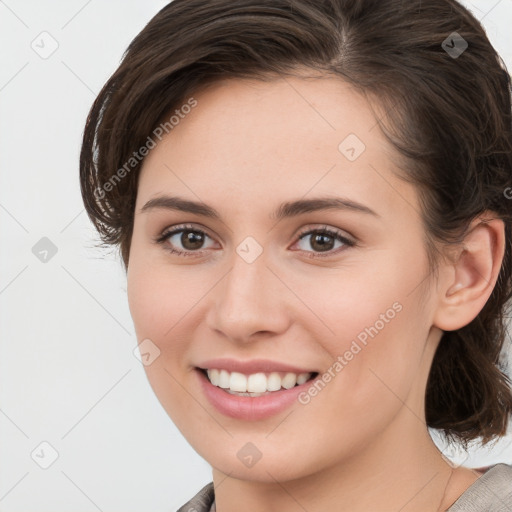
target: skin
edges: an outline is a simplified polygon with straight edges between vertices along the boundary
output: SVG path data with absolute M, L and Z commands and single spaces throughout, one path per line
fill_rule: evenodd
M 393 150 L 376 126 L 376 119 L 366 100 L 342 80 L 326 77 L 314 80 L 297 77 L 263 82 L 239 80 L 221 81 L 193 95 L 199 104 L 146 156 L 140 177 L 128 270 L 129 305 L 139 341 L 148 338 L 160 349 L 160 356 L 145 369 L 159 401 L 193 448 L 212 466 L 218 512 L 235 512 L 243 501 L 245 511 L 326 511 L 434 512 L 448 508 L 481 474 L 472 469 L 450 467 L 428 435 L 424 413 L 424 396 L 429 369 L 443 330 L 457 329 L 469 323 L 484 306 L 496 281 L 504 252 L 504 228 L 500 219 L 483 224 L 476 218 L 463 249 L 441 265 L 437 282 L 429 272 L 416 189 L 394 175 Z M 397 301 L 403 308 L 306 406 L 299 403 L 266 420 L 251 422 L 222 416 L 205 398 L 193 368 L 204 360 L 217 357 L 240 359 L 267 358 L 325 372 L 365 327 L 371 326 Z M 327 210 L 307 213 L 277 222 L 269 216 L 282 201 L 337 195 L 362 203 L 377 212 L 379 217 L 355 211 Z M 219 211 L 222 220 L 161 208 L 140 210 L 149 200 L 166 193 L 205 203 Z M 176 236 L 160 245 L 154 242 L 167 228 L 185 223 L 208 233 L 198 256 Z M 353 248 L 337 241 L 325 258 L 310 234 L 299 241 L 299 230 L 325 226 L 358 243 Z M 367 146 L 364 152 L 351 163 L 337 147 L 352 132 Z M 253 237 L 264 251 L 253 263 L 247 263 L 235 250 L 247 236 Z M 240 462 L 236 453 L 250 441 L 263 455 L 250 469 Z M 169 246 L 189 253 L 187 257 L 169 253 Z

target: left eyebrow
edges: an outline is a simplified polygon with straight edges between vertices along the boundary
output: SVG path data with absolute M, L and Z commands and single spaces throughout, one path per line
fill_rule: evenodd
M 284 218 L 291 217 L 305 213 L 330 209 L 352 211 L 369 214 L 380 218 L 379 214 L 367 206 L 347 198 L 333 197 L 322 197 L 324 198 L 304 199 L 282 203 L 271 216 L 271 219 L 275 219 L 280 220 Z
M 278 220 L 316 211 L 333 209 L 338 210 L 352 211 L 369 214 L 380 218 L 379 214 L 367 206 L 347 198 L 333 197 L 323 197 L 311 199 L 303 199 L 282 203 L 269 217 Z M 148 201 L 140 210 L 141 213 L 156 208 L 166 209 L 180 211 L 195 214 L 214 219 L 220 220 L 221 216 L 215 209 L 205 203 L 193 201 L 175 196 L 159 196 Z

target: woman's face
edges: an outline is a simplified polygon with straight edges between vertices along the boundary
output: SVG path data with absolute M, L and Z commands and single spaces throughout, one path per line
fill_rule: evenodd
M 424 391 L 432 356 L 442 331 L 432 326 L 435 313 L 435 294 L 429 294 L 430 281 L 416 189 L 394 176 L 391 152 L 366 101 L 345 83 L 335 78 L 311 80 L 291 78 L 269 82 L 233 80 L 220 83 L 193 96 L 197 105 L 180 110 L 179 121 L 146 157 L 140 177 L 128 271 L 129 302 L 149 381 L 166 411 L 196 451 L 215 468 L 239 478 L 265 481 L 297 479 L 370 451 L 379 441 L 426 429 L 422 423 Z M 219 386 L 241 389 L 246 381 L 255 389 L 282 388 L 259 397 L 236 396 Z M 214 386 L 198 368 L 222 369 Z M 294 387 L 294 374 L 318 374 L 317 378 Z M 178 207 L 197 203 L 196 211 Z

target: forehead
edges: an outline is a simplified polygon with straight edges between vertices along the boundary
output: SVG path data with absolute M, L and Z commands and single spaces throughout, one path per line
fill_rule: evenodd
M 392 157 L 396 152 L 381 133 L 374 113 L 363 96 L 346 83 L 336 78 L 307 78 L 287 77 L 266 82 L 234 79 L 218 82 L 192 95 L 198 104 L 181 119 L 145 158 L 139 182 L 137 207 L 155 195 L 170 192 L 214 205 L 216 209 L 223 209 L 226 198 L 242 206 L 256 201 L 263 207 L 271 208 L 270 199 L 285 200 L 298 197 L 330 194 L 350 196 L 357 200 L 378 203 L 383 210 L 396 210 L 397 200 L 417 207 L 414 189 L 394 176 Z

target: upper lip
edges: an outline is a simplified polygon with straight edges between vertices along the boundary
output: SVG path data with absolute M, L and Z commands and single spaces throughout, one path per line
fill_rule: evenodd
M 205 361 L 198 365 L 198 368 L 205 369 L 224 369 L 230 372 L 237 372 L 248 375 L 261 372 L 265 373 L 276 372 L 287 372 L 299 374 L 304 373 L 316 373 L 315 370 L 301 368 L 284 363 L 265 359 L 255 359 L 243 361 L 227 358 L 222 358 L 218 359 L 213 359 Z

